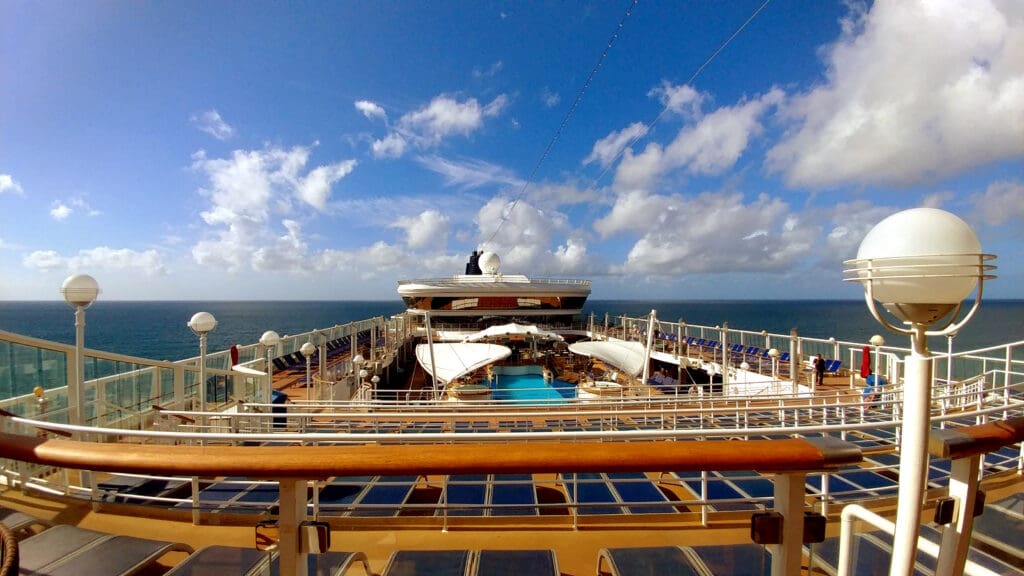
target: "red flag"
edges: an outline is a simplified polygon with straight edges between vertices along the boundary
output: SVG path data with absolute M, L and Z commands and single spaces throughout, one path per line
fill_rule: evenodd
M 862 360 L 860 372 L 860 376 L 863 378 L 867 378 L 872 372 L 871 365 L 871 354 L 869 346 L 864 346 L 862 353 Z

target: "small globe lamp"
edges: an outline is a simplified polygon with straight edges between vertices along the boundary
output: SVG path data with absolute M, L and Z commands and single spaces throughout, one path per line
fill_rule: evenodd
M 69 384 L 69 402 L 75 402 L 71 420 L 72 424 L 81 425 L 85 424 L 85 390 L 84 349 L 85 309 L 92 305 L 100 294 L 100 289 L 96 280 L 91 276 L 84 274 L 77 274 L 69 277 L 64 281 L 60 290 L 66 302 L 75 309 L 76 343 L 75 360 L 76 371 L 74 381 Z
M 306 401 L 310 400 L 309 393 L 311 374 L 311 359 L 317 350 L 315 345 L 308 341 L 300 347 L 300 351 L 306 359 Z
M 266 357 L 267 377 L 264 392 L 264 401 L 268 403 L 272 402 L 272 390 L 273 366 L 272 362 L 274 353 L 281 339 L 278 333 L 272 330 L 268 330 L 262 334 L 259 340 L 260 344 L 264 346 L 266 350 Z
M 932 208 L 915 208 L 894 214 L 879 222 L 863 239 L 855 259 L 846 261 L 846 281 L 860 282 L 864 288 L 866 304 L 873 317 L 889 330 L 911 336 L 911 353 L 906 357 L 903 393 L 903 428 L 900 463 L 897 514 L 890 575 L 911 575 L 914 566 L 927 470 L 927 448 L 931 401 L 932 361 L 927 345 L 927 336 L 945 335 L 957 331 L 971 319 L 981 302 L 984 281 L 995 277 L 989 274 L 995 267 L 987 263 L 995 256 L 983 253 L 974 231 L 960 218 L 948 212 Z M 963 302 L 976 288 L 977 294 L 969 311 L 957 321 Z M 878 303 L 903 325 L 898 327 L 879 311 Z
M 207 334 L 216 328 L 217 322 L 214 316 L 207 312 L 198 312 L 192 316 L 187 325 L 199 338 L 200 350 L 200 364 L 198 394 L 199 396 L 199 408 L 200 412 L 206 412 L 206 388 L 207 384 L 206 371 Z

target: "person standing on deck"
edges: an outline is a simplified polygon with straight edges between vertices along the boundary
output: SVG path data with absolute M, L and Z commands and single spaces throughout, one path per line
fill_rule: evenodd
M 814 374 L 814 383 L 815 387 L 822 385 L 825 371 L 825 363 L 820 353 L 815 358 L 813 362 Z

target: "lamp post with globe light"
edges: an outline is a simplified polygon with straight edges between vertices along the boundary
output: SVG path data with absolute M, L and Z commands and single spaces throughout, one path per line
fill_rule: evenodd
M 310 390 L 311 368 L 311 360 L 312 356 L 317 350 L 316 346 L 308 341 L 300 347 L 300 351 L 305 358 L 306 364 L 306 400 L 310 401 Z
M 955 333 L 972 318 L 981 302 L 984 280 L 995 278 L 989 274 L 995 267 L 985 263 L 995 256 L 982 253 L 976 234 L 963 220 L 948 212 L 931 208 L 915 208 L 894 214 L 878 223 L 862 240 L 855 259 L 846 261 L 848 280 L 863 284 L 866 304 L 873 317 L 889 330 L 911 336 L 911 352 L 905 359 L 905 374 L 903 390 L 903 416 L 897 512 L 890 575 L 908 575 L 913 573 L 927 469 L 927 448 L 931 401 L 932 365 L 926 337 Z M 965 550 L 953 560 L 940 552 L 939 566 L 950 571 L 950 562 L 958 562 L 961 572 L 966 554 Z M 977 294 L 969 311 L 958 320 L 964 299 L 976 289 Z M 878 310 L 878 302 L 904 326 L 897 327 Z M 957 535 L 943 535 L 944 549 L 948 536 L 956 541 Z M 964 518 L 960 518 L 957 526 L 963 526 Z
M 875 351 L 874 368 L 873 372 L 874 378 L 873 387 L 879 387 L 880 383 L 880 378 L 879 369 L 880 359 L 879 350 L 881 346 L 884 346 L 885 342 L 885 338 L 877 333 L 870 338 L 869 343 L 874 347 Z M 878 393 L 881 394 L 881 388 L 879 388 Z
M 206 370 L 207 334 L 216 328 L 217 322 L 214 316 L 207 312 L 198 312 L 192 316 L 187 325 L 199 338 L 200 350 L 199 382 L 198 391 L 200 412 L 206 412 L 207 383 Z M 200 417 L 200 428 L 204 427 L 205 418 Z
M 69 384 L 69 404 L 73 404 L 70 421 L 77 425 L 84 425 L 86 420 L 85 409 L 85 382 L 84 347 L 85 309 L 94 303 L 100 292 L 98 284 L 94 278 L 85 274 L 69 276 L 62 285 L 61 292 L 66 302 L 75 309 L 75 325 L 76 329 L 75 344 L 75 366 L 74 377 Z
M 272 390 L 273 366 L 272 362 L 273 358 L 273 354 L 280 341 L 280 337 L 278 333 L 272 330 L 268 330 L 262 334 L 259 340 L 260 344 L 264 346 L 266 350 L 266 361 L 267 375 L 264 388 L 264 396 L 263 401 L 267 403 L 271 403 Z

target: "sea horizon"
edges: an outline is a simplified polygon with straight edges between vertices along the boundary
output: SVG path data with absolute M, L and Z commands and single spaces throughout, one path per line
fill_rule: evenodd
M 211 312 L 219 322 L 207 338 L 210 351 L 228 349 L 231 345 L 255 343 L 266 329 L 283 334 L 297 334 L 378 316 L 390 316 L 406 310 L 398 298 L 387 300 L 99 300 L 87 310 L 85 334 L 88 348 L 153 359 L 180 360 L 198 355 L 197 339 L 186 325 L 194 312 Z M 594 313 L 596 323 L 603 323 L 604 315 L 642 317 L 655 310 L 659 320 L 666 322 L 684 321 L 691 325 L 717 326 L 728 323 L 730 329 L 788 335 L 793 328 L 803 337 L 826 339 L 833 337 L 842 342 L 866 342 L 875 334 L 882 334 L 890 345 L 906 347 L 907 337 L 885 330 L 870 314 L 862 299 L 731 299 L 727 300 L 597 299 L 587 301 L 582 314 Z M 69 344 L 74 342 L 74 312 L 61 300 L 33 301 L 0 301 L 0 330 Z M 985 299 L 974 319 L 954 339 L 955 350 L 972 350 L 1024 339 L 1024 299 Z M 932 347 L 944 351 L 948 343 L 933 337 Z

